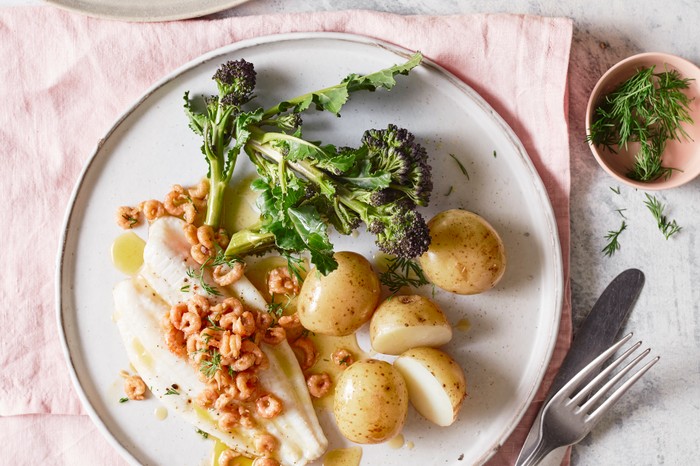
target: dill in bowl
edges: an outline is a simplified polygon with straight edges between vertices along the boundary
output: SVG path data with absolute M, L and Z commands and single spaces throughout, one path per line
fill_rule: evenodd
M 678 71 L 668 69 L 662 72 L 655 72 L 655 65 L 638 69 L 634 74 L 606 96 L 595 111 L 587 140 L 598 146 L 603 146 L 615 153 L 617 148 L 627 149 L 628 143 L 639 143 L 639 148 L 627 177 L 636 181 L 649 182 L 663 177 L 668 179 L 675 168 L 663 165 L 662 156 L 668 140 L 689 139 L 683 127 L 684 123 L 692 124 L 689 105 L 692 100 L 684 91 L 688 89 L 691 79 L 682 77 Z

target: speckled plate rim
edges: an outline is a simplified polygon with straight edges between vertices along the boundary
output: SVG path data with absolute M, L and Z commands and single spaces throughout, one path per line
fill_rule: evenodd
M 73 284 L 65 280 L 67 244 L 76 212 L 75 207 L 86 177 L 95 163 L 106 140 L 115 133 L 122 123 L 144 103 L 155 91 L 187 71 L 219 56 L 259 45 L 278 42 L 314 39 L 332 39 L 380 47 L 400 56 L 408 57 L 412 52 L 389 43 L 354 34 L 321 32 L 317 33 L 293 33 L 264 36 L 237 42 L 209 52 L 193 60 L 172 72 L 153 85 L 130 107 L 123 113 L 100 141 L 81 173 L 72 193 L 65 216 L 56 261 L 56 316 L 62 350 L 68 365 L 69 374 L 79 399 L 87 413 L 109 444 L 114 447 L 121 456 L 133 464 L 140 464 L 129 449 L 120 443 L 97 412 L 80 382 L 67 337 L 63 309 L 69 294 L 73 292 Z M 505 121 L 477 92 L 451 73 L 425 57 L 423 64 L 444 75 L 452 84 L 492 119 L 515 150 L 519 161 L 525 167 L 546 222 L 547 246 L 546 254 L 550 255 L 552 282 L 552 302 L 553 310 L 547 323 L 546 347 L 537 367 L 538 372 L 523 391 L 527 393 L 498 438 L 494 440 L 488 449 L 484 449 L 474 464 L 484 464 L 503 445 L 518 424 L 533 400 L 549 365 L 557 340 L 564 296 L 563 261 L 555 214 L 544 184 L 520 140 Z
M 119 0 L 42 0 L 51 5 L 72 12 L 98 18 L 134 22 L 160 22 L 196 18 L 219 12 L 239 5 L 250 0 L 211 0 L 204 2 L 200 0 L 184 0 L 177 2 L 170 0 L 144 1 L 142 7 L 136 9 L 124 8 Z

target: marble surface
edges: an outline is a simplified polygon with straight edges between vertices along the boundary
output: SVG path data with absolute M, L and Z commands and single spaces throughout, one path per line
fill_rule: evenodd
M 656 194 L 667 206 L 667 213 L 684 228 L 668 241 L 662 236 L 644 204 L 644 192 L 620 185 L 605 174 L 592 157 L 585 142 L 584 115 L 587 98 L 597 79 L 608 67 L 623 58 L 643 51 L 662 51 L 676 54 L 700 64 L 700 4 L 697 0 L 649 1 L 624 2 L 620 0 L 570 0 L 558 2 L 541 0 L 254 0 L 218 15 L 245 15 L 322 10 L 367 9 L 404 14 L 437 14 L 502 12 L 571 17 L 575 22 L 570 67 L 570 137 L 572 182 L 571 193 L 571 283 L 575 327 L 587 313 L 608 282 L 622 270 L 632 267 L 641 269 L 646 275 L 646 285 L 625 326 L 661 356 L 661 362 L 623 398 L 584 441 L 573 448 L 572 464 L 576 466 L 637 465 L 695 465 L 700 426 L 700 250 L 696 229 L 700 226 L 700 179 L 680 188 Z M 620 226 L 621 218 L 616 209 L 624 209 L 629 227 L 620 237 L 621 249 L 610 259 L 599 252 L 605 244 L 605 233 Z M 0 0 L 0 5 L 38 5 L 38 0 Z
M 700 248 L 697 231 L 700 226 L 700 178 L 681 188 L 658 193 L 657 197 L 667 204 L 667 213 L 683 227 L 681 232 L 667 241 L 661 234 L 644 204 L 644 193 L 618 184 L 597 165 L 585 142 L 584 115 L 588 97 L 599 76 L 612 65 L 621 59 L 639 52 L 660 51 L 677 54 L 695 63 L 700 63 L 700 3 L 696 0 L 675 0 L 668 2 L 637 1 L 573 0 L 559 2 L 540 0 L 391 0 L 254 0 L 223 14 L 245 15 L 278 11 L 338 10 L 352 8 L 371 9 L 406 14 L 441 14 L 487 12 L 503 12 L 570 17 L 575 21 L 570 70 L 571 228 L 571 281 L 575 327 L 588 312 L 609 281 L 620 272 L 631 267 L 642 269 L 646 276 L 646 284 L 625 326 L 661 357 L 660 363 L 623 398 L 584 441 L 572 449 L 573 466 L 654 465 L 685 465 L 695 463 L 700 427 Z M 599 252 L 605 245 L 604 235 L 620 226 L 621 218 L 616 209 L 623 209 L 629 226 L 620 238 L 621 250 L 610 259 Z M 620 195 L 613 192 L 619 185 Z

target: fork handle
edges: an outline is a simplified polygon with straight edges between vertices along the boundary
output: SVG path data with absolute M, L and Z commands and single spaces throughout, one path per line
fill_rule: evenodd
M 541 462 L 545 457 L 557 447 L 549 442 L 543 437 L 540 438 L 535 447 L 529 455 L 521 460 L 519 457 L 515 466 L 535 466 Z

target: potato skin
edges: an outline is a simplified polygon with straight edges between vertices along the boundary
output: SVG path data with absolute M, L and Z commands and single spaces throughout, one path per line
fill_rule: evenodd
M 419 295 L 396 295 L 382 302 L 375 311 L 370 322 L 370 341 L 373 349 L 379 353 L 397 355 L 413 347 L 420 346 L 440 346 L 450 341 L 452 334 L 452 328 L 443 312 L 438 305 L 427 298 Z
M 307 329 L 318 334 L 338 336 L 348 335 L 354 332 L 370 319 L 379 301 L 381 290 L 379 280 L 367 258 L 353 252 L 339 252 L 334 255 L 339 267 L 325 277 L 313 270 L 306 277 L 297 300 L 297 309 L 301 323 Z
M 341 433 L 348 439 L 356 443 L 371 444 L 383 442 L 392 438 L 399 433 L 405 422 L 408 406 L 408 393 L 406 384 L 400 373 L 389 363 L 374 359 L 357 361 L 343 371 L 336 385 L 334 403 L 334 414 Z
M 457 208 L 439 213 L 428 222 L 432 239 L 428 251 L 418 259 L 427 278 L 437 286 L 447 291 L 467 295 L 481 293 L 495 286 L 504 274 L 506 266 L 506 256 L 504 244 L 496 230 L 485 219 L 474 213 Z

